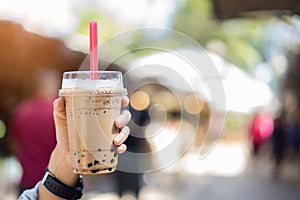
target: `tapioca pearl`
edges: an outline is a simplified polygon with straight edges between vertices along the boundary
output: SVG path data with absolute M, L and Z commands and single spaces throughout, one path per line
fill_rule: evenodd
M 104 154 L 104 157 L 107 157 L 107 154 Z
M 105 163 L 107 161 L 103 159 L 102 162 Z
M 103 150 L 100 148 L 98 148 L 97 151 L 100 152 Z
M 112 159 L 111 158 L 110 163 L 112 163 L 116 160 Z
M 104 115 L 107 111 L 105 110 L 103 111 Z
M 108 168 L 109 171 L 112 171 L 112 168 Z
M 78 158 L 77 163 L 80 163 L 80 159 L 79 160 Z
M 114 155 L 114 157 L 117 157 L 118 154 L 115 152 Z
M 85 155 L 83 154 L 79 155 L 82 157 L 85 157 Z
M 93 163 L 88 163 L 87 166 L 89 168 L 93 166 Z
M 94 160 L 94 165 L 99 165 L 101 163 L 97 160 Z
M 76 156 L 77 156 L 77 152 L 73 152 L 73 155 Z
M 93 170 L 89 170 L 93 173 L 96 173 L 101 170 L 99 169 L 95 169 Z

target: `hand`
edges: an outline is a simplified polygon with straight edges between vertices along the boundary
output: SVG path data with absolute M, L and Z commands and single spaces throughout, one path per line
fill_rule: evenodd
M 67 185 L 73 187 L 76 183 L 79 175 L 72 173 L 71 159 L 68 140 L 68 135 L 66 115 L 65 104 L 64 98 L 60 97 L 54 101 L 54 117 L 56 132 L 56 136 L 57 144 L 51 155 L 48 167 L 50 172 L 58 179 Z M 123 143 L 127 138 L 129 134 L 130 130 L 126 124 L 131 120 L 131 116 L 128 110 L 124 110 L 119 117 L 115 120 L 114 124 L 117 128 L 121 129 L 120 133 L 115 137 L 113 142 L 117 147 L 117 153 L 122 153 L 126 151 L 127 147 Z M 38 194 L 39 192 L 39 199 L 60 199 L 55 195 L 51 193 L 40 183 Z M 122 100 L 122 106 L 128 106 L 129 100 L 125 95 Z

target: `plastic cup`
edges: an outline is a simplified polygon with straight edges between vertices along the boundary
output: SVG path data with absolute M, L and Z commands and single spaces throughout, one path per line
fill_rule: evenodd
M 68 130 L 69 148 L 70 146 L 72 168 L 73 172 L 79 174 L 100 174 L 113 172 L 116 168 L 118 160 L 118 156 L 116 152 L 116 148 L 113 142 L 114 137 L 120 131 L 114 127 L 114 121 L 120 114 L 122 105 L 122 96 L 127 94 L 126 90 L 123 85 L 122 74 L 117 71 L 73 71 L 63 73 L 62 87 L 59 91 L 59 96 L 65 97 L 66 113 Z

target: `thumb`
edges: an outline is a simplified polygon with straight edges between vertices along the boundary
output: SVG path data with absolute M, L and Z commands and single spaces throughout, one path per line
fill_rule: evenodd
M 59 97 L 61 98 L 56 99 L 53 104 L 54 108 L 54 112 L 53 113 L 55 125 L 56 135 L 57 144 L 63 148 L 63 149 L 67 149 L 68 147 L 68 139 L 67 122 L 66 118 L 65 101 L 63 97 Z

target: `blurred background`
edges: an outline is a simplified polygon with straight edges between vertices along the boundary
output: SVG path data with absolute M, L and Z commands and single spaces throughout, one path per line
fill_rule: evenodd
M 34 96 L 37 89 L 36 77 L 50 77 L 53 71 L 59 74 L 57 79 L 44 83 L 43 88 L 50 86 L 57 92 L 64 71 L 78 70 L 89 53 L 89 34 L 88 23 L 92 20 L 98 20 L 99 43 L 109 40 L 112 36 L 138 28 L 151 27 L 173 30 L 184 34 L 201 45 L 217 69 L 224 87 L 225 107 L 217 116 L 224 117 L 224 124 L 220 133 L 215 133 L 212 117 L 215 113 L 210 100 L 203 92 L 192 92 L 179 83 L 172 82 L 161 84 L 161 74 L 139 72 L 126 78 L 125 85 L 128 89 L 131 102 L 129 108 L 132 114 L 130 125 L 133 134 L 128 140 L 129 152 L 155 152 L 169 145 L 170 138 L 179 138 L 171 153 L 179 156 L 171 162 L 164 164 L 165 155 L 159 155 L 148 160 L 135 160 L 136 168 L 143 166 L 160 166 L 158 170 L 136 173 L 117 172 L 109 175 L 85 177 L 86 185 L 83 199 L 197 199 L 273 199 L 300 199 L 299 127 L 300 75 L 300 1 L 237 0 L 126 0 L 117 2 L 105 0 L 60 0 L 46 1 L 30 0 L 26 1 L 16 0 L 10 1 L 0 0 L 0 199 L 17 199 L 19 192 L 19 185 L 23 172 L 16 150 L 20 148 L 14 140 L 20 136 L 13 136 L 15 113 L 21 102 L 26 102 Z M 142 51 L 129 56 L 135 62 L 120 67 L 110 66 L 126 74 L 137 63 L 148 64 L 149 59 L 168 61 L 174 59 L 160 52 Z M 188 54 L 199 53 L 173 40 L 163 40 L 161 35 L 148 35 L 151 40 L 163 41 L 165 47 L 173 47 Z M 136 45 L 147 39 L 137 35 L 133 35 L 125 46 Z M 201 90 L 203 85 L 194 81 L 192 87 Z M 184 67 L 171 62 L 174 68 L 178 68 L 179 72 Z M 36 153 L 37 164 L 44 154 Z M 126 156 L 120 156 L 121 162 L 126 162 Z M 32 118 L 28 123 L 35 123 Z

